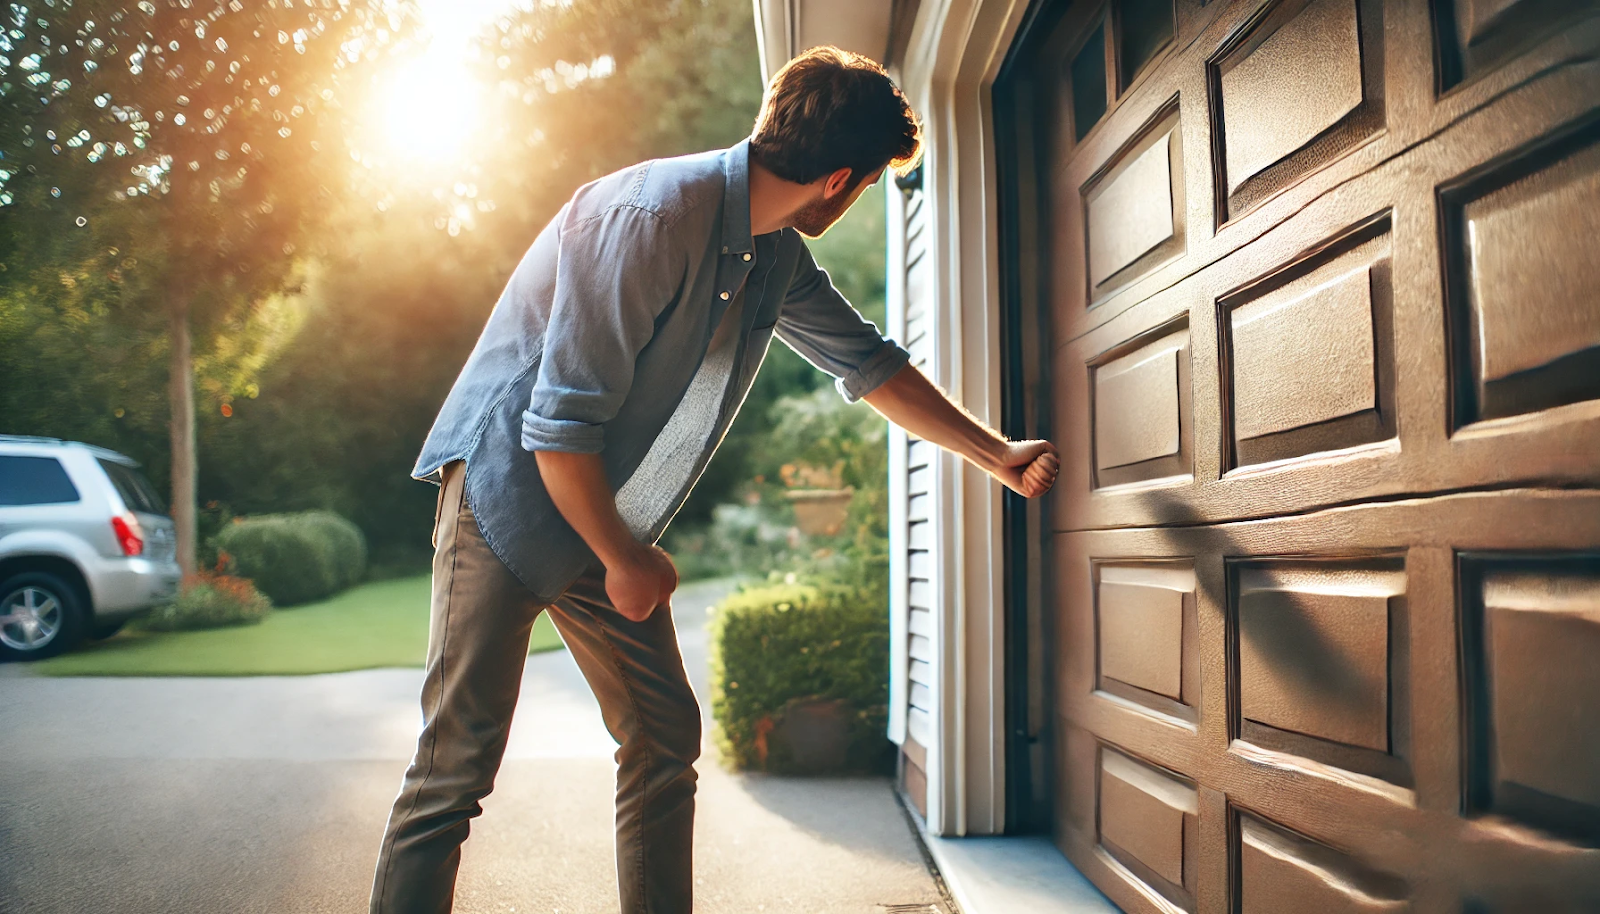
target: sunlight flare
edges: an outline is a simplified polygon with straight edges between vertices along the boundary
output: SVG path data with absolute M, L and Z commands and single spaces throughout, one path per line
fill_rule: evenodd
M 451 163 L 459 158 L 469 137 L 479 123 L 482 86 L 469 70 L 466 45 L 442 45 L 436 41 L 423 53 L 402 63 L 395 75 L 380 88 L 378 125 L 385 152 L 399 161 L 418 165 Z
M 476 41 L 488 23 L 513 5 L 509 0 L 417 0 L 413 10 L 425 29 L 427 43 L 415 54 L 397 61 L 394 69 L 376 87 L 369 106 L 371 152 L 410 173 L 427 174 L 459 164 L 469 153 L 472 138 L 483 125 L 485 95 L 491 88 L 474 69 L 478 53 Z

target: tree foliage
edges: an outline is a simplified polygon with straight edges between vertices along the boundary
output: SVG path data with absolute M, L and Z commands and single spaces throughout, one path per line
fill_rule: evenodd
M 266 354 L 252 339 L 254 311 L 294 288 L 299 248 L 328 205 L 335 173 L 343 170 L 339 93 L 341 71 L 376 55 L 390 32 L 376 8 L 345 0 L 232 2 L 85 0 L 46 0 L 42 9 L 12 3 L 0 66 L 1 151 L 8 165 L 0 173 L 0 204 L 25 204 L 5 216 L 28 223 L 0 234 L 11 246 L 0 254 L 21 273 L 107 269 L 105 297 L 115 296 L 138 311 L 165 313 L 173 502 L 180 564 L 192 572 L 195 560 L 193 338 L 201 337 L 201 362 L 228 363 L 247 372 L 262 365 Z M 82 233 L 81 240 L 34 242 L 31 233 Z M 399 13 L 389 14 L 388 26 L 400 28 Z
M 8 227 L 1 252 L 9 267 L 112 264 L 106 278 L 121 296 L 159 301 L 179 290 L 192 299 L 196 318 L 225 330 L 228 314 L 290 288 L 307 224 L 328 209 L 347 162 L 339 95 L 351 65 L 376 57 L 400 17 L 345 0 L 208 3 L 203 0 L 126 3 L 115 0 L 47 0 L 44 9 L 13 4 L 0 72 L 0 147 L 5 163 L 0 200 Z M 86 239 L 57 241 L 59 234 Z
M 28 11 L 0 66 L 0 162 L 11 204 L 0 207 L 0 348 L 0 432 L 50 434 L 108 445 L 143 461 L 159 484 L 168 468 L 165 304 L 175 281 L 193 289 L 200 501 L 213 526 L 230 515 L 332 508 L 364 528 L 380 561 L 393 549 L 427 550 L 435 488 L 408 479 L 423 438 L 510 272 L 540 229 L 582 183 L 644 159 L 731 145 L 748 133 L 762 94 L 748 0 L 584 0 L 524 3 L 485 25 L 469 60 L 472 84 L 437 86 L 482 109 L 452 160 L 421 164 L 371 138 L 373 99 L 390 88 L 395 66 L 427 49 L 402 6 L 342 0 L 170 0 L 141 4 L 55 0 L 57 6 Z M 679 522 L 702 522 L 764 463 L 773 402 L 827 384 L 827 378 L 777 344 L 735 427 Z M 847 294 L 881 320 L 882 197 L 878 189 L 815 249 Z M 419 101 L 414 115 L 426 125 L 436 103 Z

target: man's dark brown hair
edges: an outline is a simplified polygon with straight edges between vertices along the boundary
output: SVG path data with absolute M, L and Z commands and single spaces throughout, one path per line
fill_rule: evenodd
M 904 95 L 878 63 L 864 56 L 824 45 L 808 50 L 785 65 L 772 78 L 751 138 L 751 156 L 755 161 L 783 180 L 806 185 L 843 167 L 850 167 L 852 185 L 890 165 L 902 175 L 914 168 L 921 155 L 920 125 Z

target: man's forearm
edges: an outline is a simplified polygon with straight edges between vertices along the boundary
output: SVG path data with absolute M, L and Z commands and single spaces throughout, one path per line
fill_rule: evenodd
M 956 453 L 983 469 L 992 471 L 1000 464 L 1007 446 L 1005 438 L 978 420 L 953 401 L 915 366 L 908 364 L 863 399 L 888 420 L 914 436 Z
M 592 549 L 605 567 L 605 588 L 615 610 L 635 623 L 647 619 L 657 607 L 667 604 L 677 585 L 677 573 L 665 551 L 638 541 L 621 520 L 600 455 L 537 450 L 536 458 L 545 487 L 560 513 Z
M 1059 461 L 1054 445 L 1043 440 L 1011 442 L 955 403 L 914 366 L 908 365 L 864 397 L 865 401 L 891 422 L 917 437 L 958 454 L 1020 494 L 1031 498 L 1044 494 L 1054 485 L 1059 471 Z
M 535 455 L 545 487 L 559 512 L 605 564 L 610 566 L 625 559 L 628 553 L 642 545 L 631 535 L 620 516 L 599 454 L 538 451 Z

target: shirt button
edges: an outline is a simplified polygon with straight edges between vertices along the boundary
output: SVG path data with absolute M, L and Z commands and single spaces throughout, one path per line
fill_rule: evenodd
M 730 299 L 730 292 L 726 291 L 720 292 L 720 298 L 725 301 Z
M 726 254 L 729 253 L 729 247 L 725 245 L 722 249 L 722 253 Z

